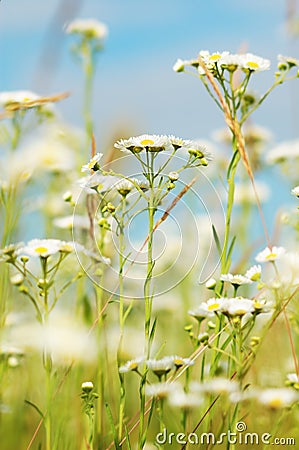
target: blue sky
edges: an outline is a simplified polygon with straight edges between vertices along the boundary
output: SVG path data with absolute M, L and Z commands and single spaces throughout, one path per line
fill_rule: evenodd
M 69 11 L 65 19 L 94 17 L 106 23 L 110 30 L 104 52 L 100 55 L 95 81 L 94 108 L 95 132 L 99 148 L 121 129 L 128 129 L 134 134 L 145 133 L 171 133 L 187 138 L 198 138 L 209 139 L 213 130 L 224 125 L 223 117 L 205 92 L 199 81 L 186 75 L 173 73 L 172 67 L 177 58 L 193 58 L 202 49 L 213 51 L 227 50 L 235 52 L 242 48 L 264 57 L 271 59 L 273 70 L 256 75 L 252 89 L 263 92 L 272 82 L 276 63 L 276 55 L 280 53 L 299 57 L 298 41 L 289 37 L 286 32 L 285 19 L 286 13 L 285 0 L 81 0 L 67 0 Z M 81 109 L 82 103 L 82 73 L 70 54 L 71 37 L 63 34 L 62 25 L 57 22 L 57 11 L 60 1 L 22 0 L 1 0 L 0 5 L 0 27 L 1 31 L 0 50 L 1 63 L 0 68 L 1 90 L 30 89 L 44 95 L 65 91 L 71 91 L 71 97 L 59 105 L 63 114 L 68 121 L 77 125 L 82 125 Z M 277 141 L 298 137 L 297 123 L 299 99 L 297 82 L 280 87 L 253 117 L 255 122 L 272 130 Z M 289 194 L 289 187 L 275 189 L 275 178 L 271 177 L 277 205 Z M 269 205 L 269 218 L 273 214 Z M 73 11 L 77 3 L 78 9 Z
M 277 53 L 299 55 L 284 30 L 285 0 L 246 1 L 232 0 L 223 1 L 217 0 L 84 0 L 76 15 L 83 17 L 95 17 L 107 23 L 110 31 L 105 50 L 99 60 L 95 86 L 95 111 L 97 131 L 102 138 L 123 124 L 127 124 L 137 132 L 145 131 L 163 133 L 175 133 L 190 137 L 208 137 L 212 129 L 223 125 L 222 117 L 215 109 L 198 81 L 185 75 L 175 74 L 172 70 L 172 66 L 177 57 L 188 58 L 195 56 L 200 49 L 238 51 L 241 45 L 254 53 L 270 58 L 274 64 Z M 28 88 L 46 94 L 59 91 L 70 90 L 73 96 L 61 107 L 70 121 L 80 124 L 80 109 L 82 92 L 81 73 L 68 51 L 71 39 L 53 25 L 53 20 L 59 1 L 44 2 L 39 0 L 3 0 L 0 5 L 0 24 L 2 37 L 0 45 L 1 65 L 1 90 Z M 265 105 L 262 112 L 255 118 L 262 124 L 279 131 L 278 140 L 295 133 L 290 116 L 290 98 L 294 96 L 295 85 L 285 87 L 273 95 L 272 106 Z M 43 51 L 49 48 L 57 63 L 55 68 L 47 67 L 45 71 L 41 71 L 41 56 Z M 256 76 L 256 88 L 264 88 L 272 81 L 272 72 Z M 288 118 L 282 125 L 280 114 L 275 114 L 282 108 Z M 71 6 L 77 2 L 68 1 Z

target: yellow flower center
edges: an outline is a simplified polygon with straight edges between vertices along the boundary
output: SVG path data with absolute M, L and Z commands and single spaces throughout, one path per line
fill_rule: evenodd
M 182 365 L 183 363 L 182 359 L 175 359 L 174 362 L 175 365 Z
M 218 54 L 215 54 L 211 55 L 209 59 L 211 60 L 209 61 L 218 61 L 221 57 L 221 55 L 217 53 Z
M 251 61 L 250 60 L 247 64 L 249 68 L 253 69 L 257 69 L 259 68 L 259 64 L 255 62 Z
M 145 139 L 140 142 L 140 143 L 142 146 L 153 145 L 154 145 L 154 141 L 150 139 Z
M 277 256 L 277 254 L 271 252 L 270 254 L 266 256 L 266 259 L 275 259 Z
M 36 247 L 35 250 L 36 253 L 41 254 L 46 253 L 48 250 L 48 248 L 44 247 Z
M 138 363 L 134 362 L 130 364 L 129 369 L 133 370 L 137 369 L 138 365 Z
M 283 406 L 283 404 L 282 399 L 277 397 L 278 398 L 274 398 L 270 400 L 268 404 L 269 404 L 270 407 L 274 408 L 278 408 L 282 406 Z
M 210 311 L 214 310 L 218 308 L 219 308 L 220 304 L 219 303 L 216 303 L 208 305 L 208 308 L 206 308 Z

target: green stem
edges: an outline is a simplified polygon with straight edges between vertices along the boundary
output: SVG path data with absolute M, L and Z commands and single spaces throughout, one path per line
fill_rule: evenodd
M 229 171 L 227 180 L 228 184 L 228 196 L 226 212 L 224 241 L 223 248 L 221 259 L 221 274 L 227 273 L 229 266 L 227 258 L 228 247 L 229 243 L 230 232 L 232 211 L 234 202 L 235 182 L 235 177 L 238 164 L 240 160 L 240 153 L 236 150 L 233 156 L 231 163 L 230 171 Z
M 124 225 L 126 205 L 126 198 L 122 196 L 121 209 L 121 216 L 119 222 L 119 314 L 120 336 L 118 350 L 118 366 L 120 365 L 120 361 L 122 349 L 122 345 L 124 332 L 125 319 L 124 302 L 124 269 L 125 259 L 124 255 L 125 247 Z M 119 440 L 121 440 L 123 431 L 123 426 L 125 403 L 125 389 L 124 378 L 123 374 L 119 373 L 120 387 L 120 395 L 119 418 L 119 425 L 118 432 Z
M 92 99 L 93 81 L 94 69 L 92 51 L 87 42 L 87 44 L 84 47 L 85 54 L 84 71 L 85 77 L 84 100 L 84 106 L 83 113 L 84 117 L 86 134 L 89 145 L 92 135 L 93 131 L 92 110 Z

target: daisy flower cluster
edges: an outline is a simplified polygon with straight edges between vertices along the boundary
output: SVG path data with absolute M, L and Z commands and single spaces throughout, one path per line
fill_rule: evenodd
M 134 371 L 140 374 L 139 370 L 140 366 L 145 364 L 146 368 L 154 374 L 161 380 L 162 377 L 166 378 L 168 374 L 172 371 L 176 371 L 183 367 L 188 367 L 193 365 L 194 361 L 189 358 L 184 358 L 180 356 L 176 355 L 166 356 L 160 359 L 146 359 L 142 357 L 139 357 L 132 360 L 128 361 L 123 365 L 119 367 L 119 373 L 125 373 Z
M 200 322 L 205 319 L 214 317 L 215 315 L 222 314 L 228 317 L 234 317 L 236 316 L 241 317 L 246 314 L 250 313 L 254 315 L 258 314 L 262 312 L 268 312 L 269 304 L 265 301 L 259 301 L 256 299 L 250 299 L 239 296 L 238 297 L 226 298 L 228 297 L 211 298 L 206 301 L 201 303 L 200 305 L 193 309 L 188 311 L 188 314 L 193 317 Z
M 226 69 L 232 72 L 238 69 L 240 69 L 246 72 L 258 72 L 268 70 L 270 67 L 270 61 L 259 56 L 250 53 L 242 54 L 233 54 L 227 51 L 210 53 L 209 51 L 203 50 L 199 52 L 198 58 L 189 60 L 178 59 L 172 68 L 177 72 L 183 72 L 187 66 L 195 67 L 200 75 L 205 75 L 205 71 L 201 65 L 200 60 L 204 63 L 207 69 L 213 73 L 217 72 L 218 69 L 224 70 Z
M 38 258 L 46 259 L 52 256 L 62 254 L 66 255 L 72 253 L 76 253 L 81 252 L 88 256 L 105 263 L 105 264 L 109 264 L 110 260 L 87 249 L 82 245 L 74 241 L 69 241 L 69 242 L 56 239 L 34 239 L 25 244 L 21 243 L 17 244 L 12 244 L 0 250 L 0 258 L 9 263 L 14 263 L 16 259 L 20 259 L 25 262 L 29 258 Z
M 176 152 L 179 149 L 184 149 L 189 154 L 189 158 L 198 165 L 207 166 L 209 161 L 211 160 L 211 156 L 203 145 L 201 145 L 194 141 L 180 138 L 170 135 L 171 136 L 161 135 L 154 135 L 144 134 L 139 136 L 122 139 L 114 143 L 114 147 L 124 152 L 138 154 L 142 152 L 157 153 L 164 151 Z

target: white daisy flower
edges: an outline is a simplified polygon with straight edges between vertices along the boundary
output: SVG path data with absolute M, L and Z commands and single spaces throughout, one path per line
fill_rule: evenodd
M 190 390 L 201 393 L 214 394 L 230 394 L 238 391 L 238 382 L 225 378 L 218 377 L 207 381 L 203 383 L 194 382 L 190 383 Z
M 208 161 L 212 161 L 212 156 L 208 151 L 207 153 L 206 147 L 199 143 L 198 142 L 189 140 L 185 144 L 183 148 L 187 150 L 191 157 L 194 157 L 201 165 L 206 166 L 208 165 Z
M 199 63 L 198 59 L 184 60 L 183 60 L 179 58 L 175 63 L 173 66 L 173 70 L 176 72 L 183 72 L 186 66 L 196 67 L 196 69 L 199 65 Z
M 206 303 L 204 302 L 195 308 L 191 310 L 188 311 L 188 314 L 198 320 L 201 321 L 204 319 L 209 317 L 210 318 L 214 316 L 214 312 L 209 310 L 208 309 Z
M 241 60 L 240 55 L 236 54 L 231 54 L 227 52 L 224 52 L 228 54 L 223 54 L 219 63 L 220 64 L 222 68 L 226 68 L 230 70 L 236 70 L 240 65 Z
M 160 377 L 165 374 L 166 374 L 170 371 L 175 367 L 174 362 L 172 357 L 168 356 L 165 357 L 161 359 L 150 359 L 146 361 L 146 366 L 151 370 L 159 377 Z
M 266 262 L 270 261 L 272 262 L 281 258 L 281 256 L 285 253 L 285 249 L 282 247 L 278 247 L 274 246 L 272 248 L 266 247 L 262 252 L 258 253 L 259 254 L 255 258 L 257 262 Z
M 187 313 L 192 316 L 198 320 L 203 320 L 204 318 L 211 317 L 215 314 L 214 313 L 221 310 L 224 304 L 227 299 L 222 297 L 220 298 L 211 298 L 206 301 L 207 302 L 202 302 L 196 309 L 187 311 L 189 312 Z
M 260 181 L 255 181 L 255 191 L 251 183 L 247 182 L 240 182 L 236 183 L 235 190 L 235 204 L 238 205 L 251 204 L 256 204 L 256 192 L 261 203 L 262 202 L 266 202 L 270 196 L 271 192 L 268 185 L 264 182 Z
M 175 366 L 176 369 L 178 369 L 183 366 L 190 366 L 194 364 L 194 361 L 189 358 L 183 358 L 177 355 L 173 356 L 172 355 L 173 362 Z
M 102 153 L 96 153 L 87 164 L 82 166 L 81 171 L 82 172 L 88 172 L 92 173 L 92 171 L 96 171 L 99 170 L 99 164 L 98 164 L 103 155 Z
M 175 387 L 174 383 L 170 383 L 163 382 L 159 383 L 156 383 L 148 385 L 146 387 L 145 391 L 146 395 L 153 397 L 163 398 L 167 398 L 168 396 L 174 392 Z
M 199 55 L 204 61 L 207 64 L 208 68 L 211 64 L 213 65 L 217 63 L 222 63 L 222 59 L 227 57 L 229 56 L 229 52 L 228 51 L 220 52 L 215 52 L 211 54 L 207 51 L 200 51 Z
M 4 107 L 4 108 L 12 104 L 16 103 L 25 104 L 40 99 L 40 96 L 35 93 L 31 91 L 21 90 L 17 91 L 12 91 L 0 92 L 0 105 Z
M 225 313 L 231 316 L 242 316 L 248 313 L 251 313 L 255 311 L 254 304 L 253 306 L 253 301 L 249 299 L 241 297 L 237 297 L 235 298 L 231 298 L 227 299 L 222 309 L 223 313 Z
M 278 68 L 281 70 L 283 70 L 285 65 L 285 70 L 288 66 L 289 67 L 299 66 L 299 60 L 293 57 L 288 56 L 284 56 L 280 54 L 277 58 L 278 58 Z
M 120 193 L 119 194 L 125 197 L 126 196 L 134 189 L 134 184 L 130 180 L 124 179 L 122 180 L 120 180 L 115 186 L 116 190 Z
M 254 299 L 253 300 L 253 306 L 256 314 L 262 313 L 266 313 L 270 312 L 273 307 L 273 304 L 270 302 L 266 300 L 261 300 L 256 298 Z
M 266 162 L 269 164 L 283 163 L 288 160 L 291 160 L 291 162 L 298 159 L 299 157 L 299 140 L 297 139 L 298 140 L 287 141 L 283 142 L 276 146 L 271 150 L 267 153 Z
M 253 281 L 259 281 L 261 276 L 261 266 L 259 265 L 254 265 L 246 271 L 245 276 L 247 278 Z
M 270 67 L 270 61 L 261 57 L 254 55 L 250 53 L 247 53 L 243 55 L 242 54 L 240 60 L 241 68 L 255 72 L 258 71 L 264 71 L 269 69 Z
M 145 150 L 151 152 L 159 152 L 168 149 L 169 145 L 169 141 L 167 137 L 168 136 L 152 135 L 144 134 L 139 136 L 130 138 L 126 140 L 121 139 L 114 144 L 114 147 L 126 152 L 138 153 Z
M 65 28 L 66 33 L 71 34 L 81 34 L 90 39 L 93 38 L 100 40 L 105 39 L 108 34 L 108 30 L 107 26 L 103 23 L 97 20 L 93 19 L 76 19 L 67 25 Z
M 251 279 L 239 274 L 233 275 L 229 273 L 227 274 L 223 274 L 220 276 L 220 280 L 222 281 L 231 283 L 233 285 L 240 285 L 251 284 L 252 282 L 252 280 Z
M 293 387 L 297 390 L 299 390 L 299 378 L 297 374 L 295 373 L 288 373 L 287 376 L 286 385 L 289 386 Z
M 272 409 L 278 409 L 288 407 L 299 400 L 299 395 L 293 390 L 286 388 L 275 388 L 271 389 L 267 389 L 257 392 L 257 399 L 259 403 Z
M 202 404 L 203 400 L 201 396 L 197 395 L 194 392 L 190 392 L 186 393 L 181 389 L 177 390 L 174 390 L 169 397 L 169 402 L 171 406 L 178 407 L 182 409 L 187 409 L 199 407 Z
M 88 216 L 78 215 L 68 215 L 70 216 L 59 217 L 54 219 L 52 224 L 58 228 L 71 230 L 72 228 L 89 229 L 90 225 L 90 222 Z
M 299 197 L 299 186 L 294 187 L 291 191 L 292 195 L 297 196 L 295 197 Z
M 182 138 L 171 135 L 169 135 L 168 138 L 169 143 L 176 149 L 180 148 L 185 147 L 191 142 L 190 140 L 182 139 Z
M 60 252 L 62 241 L 55 239 L 34 239 L 26 243 L 28 244 L 20 248 L 16 251 L 18 256 L 24 255 L 34 257 L 43 257 L 45 258 Z
M 119 367 L 119 372 L 122 373 L 126 373 L 132 371 L 137 371 L 139 367 L 140 364 L 144 361 L 144 357 L 139 357 L 128 361 L 123 365 Z

